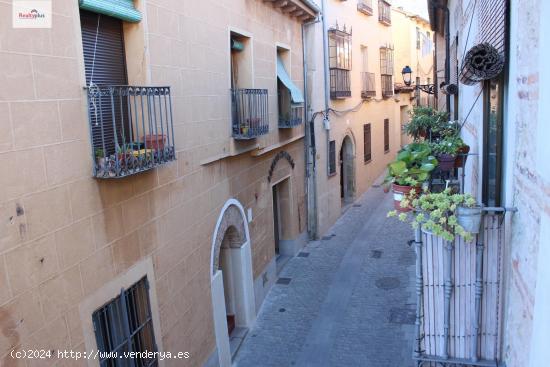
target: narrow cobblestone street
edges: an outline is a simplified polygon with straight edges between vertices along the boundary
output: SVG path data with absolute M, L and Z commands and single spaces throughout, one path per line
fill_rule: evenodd
M 413 234 L 407 225 L 386 217 L 386 212 L 392 208 L 391 194 L 384 194 L 382 188 L 376 184 L 353 204 L 321 240 L 310 242 L 299 255 L 289 261 L 279 275 L 279 282 L 272 289 L 263 304 L 254 327 L 249 331 L 235 358 L 236 367 L 330 366 L 355 367 L 412 367 L 412 346 L 415 317 L 414 272 L 415 257 L 413 248 L 406 245 Z

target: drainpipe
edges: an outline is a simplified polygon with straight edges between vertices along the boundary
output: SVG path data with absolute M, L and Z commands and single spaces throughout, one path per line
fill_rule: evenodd
M 305 37 L 305 33 L 306 27 L 315 24 L 319 22 L 319 17 L 313 21 L 307 23 L 303 23 L 301 27 L 303 58 L 303 77 L 304 99 L 305 121 L 305 159 L 306 165 L 305 169 L 306 179 L 307 220 L 308 233 L 309 239 L 316 239 L 318 236 L 318 220 L 316 174 L 316 167 L 315 160 L 316 154 L 314 121 L 312 117 L 312 110 L 310 104 L 310 100 L 308 97 L 308 85 L 307 83 L 308 69 L 307 43 Z
M 445 82 L 448 86 L 450 82 L 450 23 L 449 25 L 450 19 L 450 13 L 447 5 L 442 8 L 445 12 L 445 44 L 446 53 L 445 74 Z M 447 93 L 446 96 L 446 107 L 447 113 L 450 119 L 450 111 L 451 95 Z
M 328 113 L 329 109 L 329 61 L 328 38 L 328 26 L 326 16 L 327 13 L 326 8 L 327 10 L 326 0 L 322 0 L 322 13 L 323 43 L 323 51 L 324 55 L 323 59 L 324 67 L 324 98 L 325 110 L 323 118 L 323 124 L 325 129 L 326 135 L 326 154 L 327 158 L 326 169 L 326 173 L 328 174 L 329 165 L 329 161 L 328 157 L 329 153 L 330 129 L 330 122 Z

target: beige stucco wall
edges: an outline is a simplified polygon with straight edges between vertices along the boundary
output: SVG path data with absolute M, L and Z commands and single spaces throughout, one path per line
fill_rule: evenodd
M 400 146 L 399 109 L 394 98 L 383 99 L 381 93 L 380 60 L 379 47 L 392 45 L 392 28 L 378 22 L 378 2 L 373 0 L 373 15 L 369 16 L 357 11 L 357 2 L 351 1 L 327 0 L 327 20 L 329 28 L 337 23 L 341 30 L 345 24 L 347 30 L 352 29 L 352 69 L 350 73 L 352 97 L 339 100 L 329 100 L 329 108 L 342 111 L 354 108 L 354 111 L 340 116 L 330 112 L 330 123 L 329 140 L 336 140 L 336 175 L 329 177 L 327 166 L 328 150 L 326 132 L 323 126 L 322 116 L 318 115 L 315 122 L 317 156 L 316 154 L 319 235 L 323 235 L 341 214 L 343 208 L 340 196 L 340 170 L 338 157 L 344 138 L 349 135 L 354 143 L 355 159 L 355 197 L 360 196 L 383 172 L 386 166 L 394 157 Z M 308 44 L 314 43 L 316 47 L 308 54 L 315 60 L 315 66 L 310 65 L 313 113 L 324 109 L 324 95 L 318 92 L 324 86 L 323 71 L 322 25 L 318 24 L 308 29 Z M 363 103 L 361 98 L 362 46 L 368 47 L 368 71 L 375 74 L 377 96 Z M 372 149 L 372 160 L 364 163 L 363 126 L 367 123 L 371 123 Z M 390 152 L 384 153 L 384 126 L 383 122 L 386 117 L 390 120 Z
M 395 83 L 400 86 L 404 86 L 404 84 L 401 72 L 406 65 L 410 66 L 413 72 L 411 76 L 411 82 L 413 86 L 416 84 L 416 78 L 420 78 L 420 83 L 424 85 L 434 83 L 434 45 L 432 45 L 430 53 L 422 54 L 423 38 L 421 38 L 421 49 L 417 49 L 417 26 L 423 35 L 429 34 L 433 42 L 433 34 L 429 22 L 417 15 L 410 13 L 398 8 L 392 8 L 393 41 L 395 46 L 395 52 L 394 75 L 396 75 Z M 417 94 L 414 92 L 403 92 L 398 94 L 399 100 L 398 106 L 401 110 L 400 117 L 400 128 L 411 119 L 409 114 L 418 103 L 425 105 L 435 97 L 422 91 L 419 92 L 420 101 L 417 100 Z M 411 142 L 411 138 L 405 134 L 401 134 L 401 144 L 404 145 Z
M 136 1 L 145 18 L 139 25 L 125 25 L 130 82 L 172 86 L 175 140 L 178 160 L 155 170 L 115 181 L 92 180 L 83 60 L 77 2 L 56 0 L 53 4 L 53 28 L 44 30 L 13 30 L 9 21 L 0 23 L 0 166 L 0 302 L 0 366 L 26 365 L 24 360 L 12 360 L 7 354 L 13 348 L 36 348 L 85 350 L 79 309 L 81 304 L 111 280 L 121 277 L 138 262 L 149 258 L 154 265 L 155 301 L 160 317 L 159 338 L 165 351 L 188 351 L 192 355 L 188 361 L 172 360 L 165 364 L 200 366 L 214 349 L 210 288 L 210 261 L 213 232 L 222 206 L 231 197 L 238 199 L 246 209 L 252 209 L 250 228 L 254 276 L 259 276 L 274 256 L 271 189 L 267 176 L 275 154 L 285 149 L 295 161 L 294 169 L 283 159 L 276 165 L 272 180 L 288 175 L 291 179 L 292 197 L 290 238 L 305 231 L 303 126 L 282 132 L 277 128 L 276 69 L 276 43 L 291 47 L 291 75 L 297 85 L 302 88 L 301 23 L 258 0 L 185 2 L 162 0 Z M 270 134 L 248 144 L 234 142 L 230 135 L 229 29 L 243 30 L 253 39 L 253 88 L 269 88 Z M 0 17 L 11 18 L 11 1 L 0 1 Z

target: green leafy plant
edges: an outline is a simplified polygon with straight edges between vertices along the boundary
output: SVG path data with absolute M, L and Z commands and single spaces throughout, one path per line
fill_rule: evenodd
M 431 171 L 437 166 L 437 161 L 435 157 L 431 155 L 431 149 L 429 144 L 425 142 L 417 142 L 405 146 L 398 154 L 396 160 L 388 165 L 388 174 L 385 180 L 385 184 L 395 183 L 404 186 L 416 186 L 427 180 Z
M 388 211 L 388 217 L 392 217 L 397 216 L 402 222 L 411 221 L 411 226 L 415 229 L 420 226 L 425 230 L 450 242 L 454 240 L 457 235 L 462 237 L 467 241 L 471 241 L 473 237 L 472 233 L 465 231 L 463 227 L 458 223 L 457 216 L 457 208 L 460 206 L 472 208 L 477 205 L 475 198 L 469 194 L 456 194 L 449 188 L 439 193 L 432 193 L 425 190 L 419 197 L 415 194 L 410 194 L 404 197 L 401 202 L 401 207 L 406 207 L 413 206 L 417 211 L 409 216 L 406 212 L 398 215 L 396 210 Z
M 443 138 L 435 142 L 430 143 L 431 148 L 434 154 L 437 155 L 443 154 L 456 155 L 461 147 L 465 145 L 463 141 L 460 136 L 456 135 L 451 135 Z
M 409 135 L 413 137 L 415 141 L 417 141 L 424 137 L 428 137 L 434 133 L 438 133 L 447 122 L 447 113 L 437 111 L 430 107 L 416 106 L 410 114 L 411 118 L 410 122 L 404 126 L 404 131 Z
M 96 159 L 103 158 L 105 157 L 104 152 L 104 150 L 100 148 L 96 148 L 94 154 Z

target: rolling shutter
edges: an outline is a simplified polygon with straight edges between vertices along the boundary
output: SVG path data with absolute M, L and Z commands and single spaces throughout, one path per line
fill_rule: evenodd
M 105 15 L 80 10 L 80 15 L 86 82 L 87 87 L 92 82 L 98 86 L 107 85 L 127 85 L 127 80 L 122 21 Z M 114 132 L 116 128 L 119 145 L 124 140 L 128 140 L 128 137 L 122 137 L 122 126 L 127 124 L 127 102 L 125 97 L 117 97 L 112 100 L 110 96 L 100 96 L 90 103 L 90 119 L 92 134 L 93 146 L 105 146 L 105 154 L 113 154 L 115 151 Z
M 479 28 L 478 39 L 479 43 L 487 42 L 492 46 L 497 49 L 504 59 L 505 54 L 506 36 L 506 0 L 481 0 L 479 4 L 478 13 L 478 24 Z

